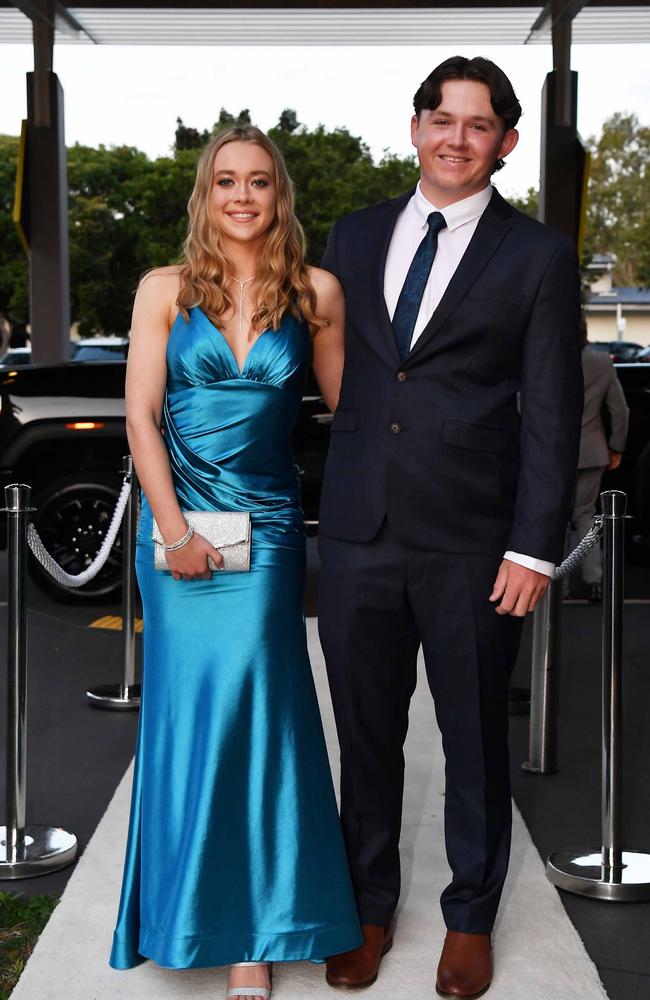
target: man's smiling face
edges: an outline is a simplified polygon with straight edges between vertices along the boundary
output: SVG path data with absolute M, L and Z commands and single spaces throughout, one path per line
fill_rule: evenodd
M 411 136 L 419 159 L 423 194 L 439 209 L 483 190 L 487 186 L 497 160 L 507 155 L 516 145 L 518 138 L 516 129 L 504 130 L 503 120 L 493 111 L 488 85 L 479 82 L 453 79 L 445 81 L 441 87 L 442 101 L 435 110 L 424 109 L 411 121 Z

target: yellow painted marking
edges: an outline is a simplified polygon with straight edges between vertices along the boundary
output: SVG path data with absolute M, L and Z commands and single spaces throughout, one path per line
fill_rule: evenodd
M 90 623 L 88 627 L 93 628 L 99 628 L 117 630 L 121 631 L 123 627 L 122 617 L 118 616 L 106 615 Z M 140 634 L 143 630 L 143 620 L 139 618 L 135 618 L 135 632 Z

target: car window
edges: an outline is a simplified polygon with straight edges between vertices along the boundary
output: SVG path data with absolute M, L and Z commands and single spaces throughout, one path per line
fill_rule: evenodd
M 0 364 L 5 366 L 9 365 L 13 366 L 27 364 L 31 363 L 31 351 L 27 350 L 21 350 L 9 349 L 0 359 Z
M 113 346 L 83 346 L 78 348 L 74 353 L 73 360 L 78 361 L 113 360 L 125 359 L 126 355 L 126 348 L 120 345 Z

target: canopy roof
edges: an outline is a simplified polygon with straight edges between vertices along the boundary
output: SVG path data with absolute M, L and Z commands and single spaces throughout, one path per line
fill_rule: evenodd
M 400 4 L 395 2 L 370 4 L 286 2 L 281 8 L 242 0 L 235 6 L 198 0 L 187 4 L 149 0 L 135 4 L 119 1 L 110 5 L 81 0 L 68 5 L 58 1 L 56 43 L 128 45 L 374 45 L 493 44 L 550 43 L 551 18 L 542 3 L 531 0 L 474 0 Z M 575 15 L 572 24 L 573 44 L 650 42 L 650 3 L 631 0 L 621 3 L 593 0 Z M 0 0 L 0 41 L 29 44 L 32 40 L 32 25 L 25 13 L 30 13 L 31 0 Z

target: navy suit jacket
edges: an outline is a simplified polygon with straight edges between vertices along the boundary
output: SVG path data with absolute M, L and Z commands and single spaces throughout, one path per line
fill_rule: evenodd
M 495 190 L 444 296 L 407 358 L 401 363 L 383 292 L 386 256 L 395 223 L 411 194 L 369 207 L 338 221 L 333 227 L 322 264 L 340 280 L 347 302 L 345 365 L 338 409 L 334 416 L 320 508 L 320 532 L 329 537 L 362 542 L 373 538 L 387 515 L 394 535 L 406 546 L 463 553 L 501 554 L 508 549 L 557 563 L 561 557 L 577 464 L 583 394 L 579 332 L 579 273 L 575 247 L 571 240 L 515 210 Z

